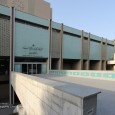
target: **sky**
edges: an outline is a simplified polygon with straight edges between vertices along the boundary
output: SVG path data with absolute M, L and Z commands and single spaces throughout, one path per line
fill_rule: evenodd
M 59 23 L 63 23 L 63 24 L 80 30 L 84 30 L 85 32 L 89 32 L 92 34 L 109 39 L 110 40 L 111 40 L 115 39 L 115 0 L 44 0 L 50 3 L 53 10 L 52 15 L 52 20 Z

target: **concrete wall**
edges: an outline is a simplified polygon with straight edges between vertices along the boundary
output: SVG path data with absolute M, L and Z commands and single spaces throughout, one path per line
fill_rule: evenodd
M 95 71 L 81 70 L 83 71 L 79 70 L 51 70 L 50 69 L 49 74 L 62 75 L 66 76 L 81 77 L 88 78 L 97 79 L 106 80 L 110 80 L 115 81 L 115 72 L 113 71 Z
M 70 115 L 74 115 L 75 111 L 76 113 L 77 111 L 78 115 L 82 115 L 83 114 L 82 105 L 82 100 L 79 98 L 63 92 L 56 89 L 51 86 L 46 85 L 48 84 L 49 81 L 49 84 L 55 84 L 55 86 L 58 85 L 65 85 L 63 84 L 58 84 L 55 82 L 51 82 L 50 80 L 40 79 L 42 78 L 37 78 L 35 77 L 22 74 L 18 74 L 14 73 L 16 74 L 12 75 L 12 84 L 15 91 L 18 97 L 21 102 L 21 103 L 24 108 L 27 115 L 67 115 L 63 113 L 67 113 L 68 109 L 67 111 L 65 107 L 66 106 L 71 109 L 70 110 L 69 112 L 73 114 Z
M 0 4 L 3 5 L 10 7 L 13 6 L 15 7 L 15 9 L 28 13 L 29 13 L 36 16 L 47 19 L 52 19 L 52 10 L 49 3 L 43 0 L 0 0 Z
M 92 111 L 92 115 L 94 115 L 96 114 L 96 110 L 97 94 L 94 94 L 98 92 L 96 92 L 91 89 L 89 89 L 85 87 L 80 87 L 80 89 L 77 87 L 73 86 L 66 83 L 60 82 L 42 78 L 31 76 L 19 73 L 12 73 L 11 82 L 14 89 L 24 109 L 25 109 L 25 113 L 28 115 L 76 115 L 85 115 L 84 113 L 86 112 L 87 113 L 93 108 L 95 109 Z M 83 90 L 84 93 L 83 94 L 78 91 Z M 85 107 L 83 100 L 85 101 L 85 104 L 87 104 L 87 107 Z M 75 93 L 75 91 L 72 91 L 77 89 L 75 88 L 78 88 L 78 89 Z M 85 98 L 85 95 L 87 95 L 88 98 Z M 83 112 L 83 108 L 84 110 L 85 112 Z M 87 92 L 88 90 L 88 94 Z M 92 103 L 93 101 L 93 105 Z M 81 95 L 83 96 L 80 96 Z M 89 102 L 86 102 L 87 101 Z

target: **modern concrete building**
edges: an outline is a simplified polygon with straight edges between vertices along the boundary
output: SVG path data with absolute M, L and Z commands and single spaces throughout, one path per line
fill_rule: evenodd
M 15 59 L 14 58 L 15 66 L 15 70 L 24 73 L 28 73 L 28 74 L 45 72 L 49 69 L 53 69 L 84 70 L 106 70 L 113 69 L 113 66 L 107 65 L 107 61 L 112 60 L 114 57 L 115 47 L 115 43 L 112 41 L 99 37 L 83 31 L 69 27 L 65 26 L 65 25 L 54 22 L 51 20 L 44 19 L 24 12 L 17 10 L 17 5 L 12 18 L 11 12 L 12 12 L 11 8 L 10 8 L 6 6 L 0 5 L 0 56 L 1 64 L 0 69 L 0 73 L 7 74 L 9 70 L 10 50 L 10 38 L 14 38 L 14 51 L 13 51 Z M 1 1 L 1 4 L 5 4 L 9 6 L 9 2 Z M 27 12 L 32 13 L 29 10 Z M 51 10 L 50 6 L 49 9 Z M 51 13 L 50 11 L 49 16 Z M 47 70 L 46 68 L 47 65 Z
M 12 6 L 15 7 L 16 10 L 22 11 L 36 16 L 47 19 L 51 19 L 52 17 L 52 8 L 51 8 L 49 3 L 43 0 L 0 0 L 0 4 L 5 6 L 12 7 Z
M 64 83 L 59 81 L 51 80 L 50 77 L 46 79 L 43 79 L 42 75 L 39 76 L 42 78 L 37 78 L 26 74 L 43 74 L 48 72 L 51 74 L 64 75 L 68 75 L 80 77 L 90 77 L 99 79 L 110 80 L 114 80 L 115 76 L 114 72 L 92 71 L 79 71 L 82 70 L 113 70 L 114 64 L 109 63 L 109 61 L 114 59 L 115 47 L 115 42 L 108 40 L 104 38 L 93 35 L 82 30 L 80 30 L 52 21 L 51 16 L 52 12 L 49 4 L 40 0 L 39 1 L 35 0 L 26 0 L 26 2 L 21 0 L 17 0 L 10 2 L 7 0 L 0 0 L 0 7 L 0 91 L 3 91 L 0 94 L 0 100 L 3 98 L 8 98 L 8 94 L 9 92 L 8 88 L 9 76 L 11 76 L 10 85 L 10 103 L 14 103 L 17 98 L 16 96 L 17 94 L 20 101 L 26 112 L 33 113 L 38 113 L 39 109 L 41 113 L 44 112 L 44 106 L 45 108 L 45 112 L 51 115 L 65 115 L 68 111 L 68 107 L 73 115 L 77 112 L 79 113 L 78 115 L 92 114 L 96 115 L 97 95 L 101 91 L 90 88 L 85 86 L 77 85 L 73 85 L 70 83 Z M 37 8 L 37 2 L 41 6 Z M 9 7 L 13 5 L 15 7 Z M 67 70 L 73 70 L 71 71 L 65 71 Z M 14 90 L 16 93 L 15 95 Z
M 27 5 L 24 1 L 20 0 L 19 1 L 19 2 L 12 1 L 14 5 L 14 7 L 10 8 L 10 2 L 3 0 L 0 1 L 1 5 L 0 6 L 0 77 L 3 78 L 2 76 L 6 76 L 6 80 L 8 78 L 9 74 L 9 70 L 23 73 L 28 74 L 34 74 L 47 73 L 49 69 L 56 70 L 62 70 L 60 69 L 69 70 L 112 70 L 114 66 L 110 65 L 107 65 L 107 61 L 112 60 L 114 57 L 115 48 L 115 44 L 114 42 L 83 31 L 66 26 L 67 25 L 57 23 L 51 20 L 51 9 L 49 4 L 40 0 L 39 1 L 45 7 L 44 10 L 41 7 L 41 10 L 37 9 L 38 8 L 36 5 L 39 2 L 34 0 L 35 4 L 31 4 L 31 0 L 27 0 Z M 32 6 L 31 5 L 35 5 L 35 6 L 36 7 Z M 11 64 L 9 63 L 12 62 Z
M 9 91 L 9 84 L 8 86 L 9 80 L 9 71 L 11 67 L 10 66 L 10 44 L 11 32 L 12 34 L 11 30 L 12 26 L 11 28 L 11 7 L 13 7 L 18 11 L 24 13 L 24 12 L 29 15 L 29 14 L 34 17 L 40 17 L 44 19 L 45 21 L 46 19 L 48 20 L 52 18 L 52 10 L 50 6 L 50 4 L 43 0 L 0 0 L 0 32 L 0 92 L 0 102 L 1 100 L 1 99 L 5 98 L 5 101 L 7 97 L 8 99 Z M 36 62 L 37 66 L 35 67 L 40 68 L 40 69 L 38 73 L 42 72 L 41 71 L 41 63 L 37 64 Z M 31 62 L 29 62 L 30 64 L 31 67 Z M 8 14 L 8 15 L 5 14 L 9 13 Z M 5 9 L 7 8 L 8 10 Z M 33 62 L 36 60 L 32 61 Z M 39 50 L 38 48 L 37 50 Z M 4 92 L 3 90 L 4 88 Z

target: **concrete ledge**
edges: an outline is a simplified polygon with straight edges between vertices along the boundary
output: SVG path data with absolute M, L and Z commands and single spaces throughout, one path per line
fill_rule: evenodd
M 115 62 L 115 61 L 107 61 L 109 62 L 107 63 L 112 65 L 113 64 L 114 66 Z
M 30 115 L 72 115 L 76 115 L 74 114 L 81 115 L 85 115 L 86 112 L 87 114 L 91 111 L 91 115 L 96 115 L 97 98 L 97 94 L 101 92 L 100 91 L 92 88 L 82 87 L 77 85 L 73 85 L 66 83 L 55 81 L 43 78 L 37 77 L 19 73 L 12 73 L 11 82 L 14 89 L 22 105 L 25 110 L 25 114 Z

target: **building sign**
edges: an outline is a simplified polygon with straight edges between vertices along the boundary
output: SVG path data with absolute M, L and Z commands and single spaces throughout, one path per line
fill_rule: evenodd
M 24 50 L 24 55 L 23 56 L 37 57 L 35 56 L 40 57 L 42 57 L 40 55 L 43 49 L 43 48 L 36 46 L 34 44 L 31 46 L 27 46 L 29 47 L 25 46 L 21 48 Z

